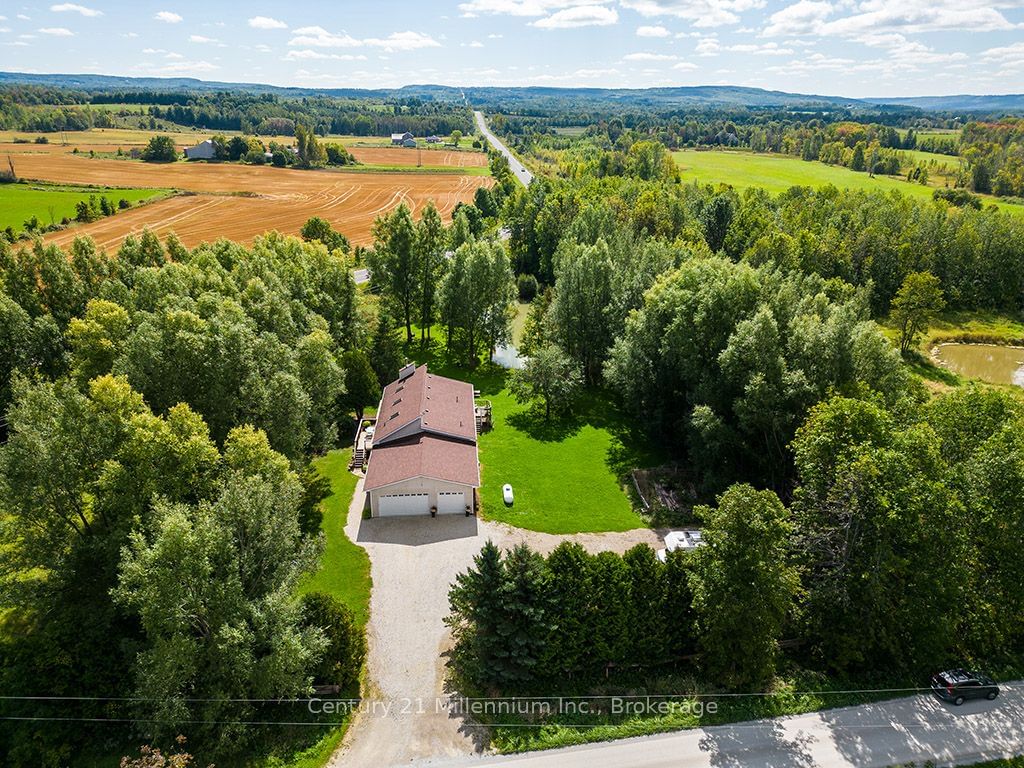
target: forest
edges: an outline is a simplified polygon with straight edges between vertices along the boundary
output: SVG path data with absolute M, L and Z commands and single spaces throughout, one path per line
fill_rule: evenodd
M 145 120 L 146 125 L 164 122 L 188 128 L 292 136 L 297 123 L 309 126 L 318 134 L 381 136 L 409 130 L 417 135 L 448 135 L 455 129 L 467 135 L 473 130 L 471 116 L 465 106 L 451 101 L 412 96 L 386 96 L 379 98 L 345 98 L 326 96 L 291 97 L 268 93 L 251 94 L 234 91 L 211 92 L 148 90 L 110 90 L 90 91 L 31 85 L 7 85 L 0 88 L 0 129 L 39 132 L 68 131 L 117 126 L 119 119 Z M 110 110 L 106 105 L 118 105 L 118 110 Z

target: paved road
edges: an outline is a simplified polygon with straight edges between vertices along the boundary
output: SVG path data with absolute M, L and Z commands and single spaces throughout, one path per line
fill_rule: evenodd
M 515 756 L 452 760 L 422 761 L 413 765 L 479 768 L 700 768 L 875 768 L 931 760 L 936 766 L 963 765 L 1024 753 L 1024 681 L 1005 686 L 1002 696 L 994 702 L 968 702 L 959 708 L 947 705 L 927 694 L 880 703 L 728 726 L 722 726 Z
M 500 140 L 489 130 L 484 119 L 482 112 L 478 111 L 474 111 L 475 120 L 478 128 L 480 131 L 496 150 L 505 155 L 509 162 L 512 171 L 519 180 L 525 186 L 529 186 L 534 177 Z

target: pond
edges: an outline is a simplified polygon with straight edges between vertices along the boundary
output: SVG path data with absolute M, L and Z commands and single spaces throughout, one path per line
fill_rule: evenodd
M 513 344 L 503 346 L 498 346 L 491 358 L 492 362 L 506 369 L 522 369 L 525 365 L 525 358 L 520 356 L 517 349 Z
M 1024 388 L 1024 348 L 978 344 L 967 344 L 952 343 L 938 345 L 933 352 L 939 362 L 960 375 L 996 384 L 1010 384 Z

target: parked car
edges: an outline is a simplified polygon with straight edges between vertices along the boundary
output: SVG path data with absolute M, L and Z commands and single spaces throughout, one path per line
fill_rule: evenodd
M 965 700 L 985 698 L 993 701 L 999 694 L 999 687 L 992 679 L 985 675 L 962 669 L 953 669 L 933 675 L 931 679 L 931 687 L 936 696 L 945 701 L 950 702 L 957 706 L 962 705 Z
M 502 490 L 504 503 L 509 506 L 513 505 L 514 499 L 512 486 L 509 484 L 504 484 Z

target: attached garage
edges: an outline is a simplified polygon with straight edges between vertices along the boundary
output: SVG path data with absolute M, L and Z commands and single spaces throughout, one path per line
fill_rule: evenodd
M 378 515 L 383 516 L 426 515 L 430 512 L 429 493 L 410 493 L 408 494 L 381 494 L 378 503 Z
M 467 504 L 465 491 L 458 491 L 456 492 L 439 492 L 438 497 L 437 510 L 439 514 L 447 514 L 464 513 Z

